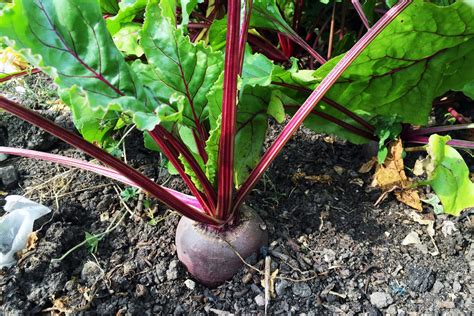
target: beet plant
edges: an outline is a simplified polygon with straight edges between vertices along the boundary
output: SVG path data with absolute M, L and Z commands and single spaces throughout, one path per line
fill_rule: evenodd
M 471 2 L 463 1 L 444 7 L 421 1 L 401 1 L 392 7 L 371 27 L 357 2 L 355 6 L 369 29 L 349 51 L 327 61 L 302 39 L 281 14 L 275 0 L 207 1 L 207 13 L 201 24 L 194 21 L 202 15 L 191 15 L 199 1 L 150 0 L 124 1 L 70 0 L 16 0 L 0 12 L 0 34 L 8 45 L 23 55 L 30 64 L 54 78 L 62 100 L 70 107 L 75 125 L 82 137 L 64 129 L 19 104 L 0 96 L 0 108 L 45 130 L 101 162 L 104 166 L 56 155 L 1 146 L 0 153 L 46 160 L 91 171 L 145 191 L 184 216 L 178 225 L 176 241 L 179 258 L 193 276 L 204 284 L 214 286 L 233 276 L 242 264 L 235 251 L 245 258 L 266 244 L 268 236 L 262 221 L 254 211 L 244 204 L 246 198 L 271 163 L 303 122 L 310 128 L 335 134 L 359 144 L 374 140 L 380 142 L 382 151 L 387 139 L 401 133 L 401 124 L 426 125 L 433 99 L 450 90 L 462 91 L 469 96 L 474 97 L 474 74 L 467 70 L 474 62 L 474 11 Z M 159 151 L 168 159 L 170 169 L 180 175 L 192 195 L 185 194 L 159 185 L 104 150 L 114 143 L 113 133 L 128 125 L 134 125 L 144 133 L 144 143 L 150 149 Z M 299 70 L 296 61 L 289 70 L 271 60 L 289 60 L 297 44 L 322 66 L 314 70 Z M 274 142 L 261 154 L 270 116 L 282 124 L 286 114 L 292 116 Z M 277 32 L 282 52 L 257 31 L 263 29 Z M 472 184 L 463 178 L 464 195 L 472 194 Z M 254 53 L 255 48 L 265 54 Z

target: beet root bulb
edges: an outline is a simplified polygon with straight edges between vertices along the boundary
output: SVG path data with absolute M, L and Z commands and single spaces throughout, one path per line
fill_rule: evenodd
M 185 266 L 190 274 L 201 283 L 209 287 L 215 287 L 232 278 L 240 269 L 243 265 L 242 261 L 235 252 L 238 252 L 242 258 L 246 258 L 259 251 L 261 247 L 268 243 L 268 233 L 262 219 L 258 216 L 256 212 L 249 207 L 244 205 L 241 210 L 240 221 L 238 225 L 219 231 L 202 224 L 193 221 L 183 216 L 178 225 L 176 236 L 176 243 L 178 258 Z

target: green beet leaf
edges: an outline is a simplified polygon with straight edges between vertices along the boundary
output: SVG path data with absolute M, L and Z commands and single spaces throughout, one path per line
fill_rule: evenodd
M 225 18 L 220 19 L 216 19 L 211 25 L 209 29 L 209 46 L 213 48 L 215 50 L 223 50 L 225 47 L 226 34 L 227 26 L 227 16 L 223 17 Z
M 346 107 L 356 113 L 367 113 L 372 117 L 398 115 L 400 122 L 421 125 L 426 124 L 433 99 L 450 90 L 462 91 L 469 95 L 473 95 L 474 71 L 471 70 L 474 63 L 474 11 L 472 2 L 460 1 L 448 7 L 441 7 L 420 0 L 416 0 L 395 19 L 362 53 L 344 73 L 326 96 Z M 320 82 L 342 57 L 340 56 L 330 61 L 314 72 L 314 77 Z M 328 131 L 328 122 L 317 117 L 306 121 L 306 125 L 317 131 Z M 323 111 L 341 119 L 346 118 L 337 111 L 328 107 L 322 107 Z M 346 136 L 344 132 L 334 132 Z M 313 88 L 317 85 L 307 87 Z
M 242 80 L 240 95 L 237 114 L 237 123 L 235 141 L 234 172 L 234 182 L 237 188 L 246 180 L 250 172 L 257 165 L 262 153 L 262 148 L 268 125 L 268 115 L 267 113 L 271 95 L 267 87 L 244 85 Z M 218 128 L 220 120 L 222 99 L 222 89 L 223 75 L 208 94 L 209 104 L 209 118 L 212 130 Z M 217 158 L 214 164 L 209 160 L 207 168 L 208 172 L 214 172 L 217 164 Z M 216 148 L 215 143 L 212 148 Z
M 146 13 L 146 17 L 141 36 L 141 43 L 149 64 L 135 63 L 134 68 L 146 85 L 153 93 L 157 100 L 162 103 L 167 103 L 171 95 L 176 93 L 185 97 L 185 105 L 183 115 L 183 124 L 195 128 L 197 122 L 202 122 L 206 120 L 208 115 L 206 95 L 217 80 L 223 69 L 223 57 L 221 52 L 215 52 L 210 48 L 205 48 L 202 43 L 194 44 L 190 42 L 189 37 L 183 35 L 183 31 L 172 24 L 170 19 L 162 15 L 162 7 L 157 5 L 158 1 L 150 1 Z
M 256 85 L 263 86 L 268 86 L 271 84 L 272 78 L 271 74 L 275 68 L 275 66 L 272 61 L 267 58 L 263 55 L 258 53 L 252 55 L 249 50 L 246 50 L 245 56 L 242 76 L 244 85 L 249 85 L 255 87 Z
M 294 30 L 290 27 L 282 16 L 275 0 L 254 0 L 252 14 L 250 24 L 251 27 L 257 27 L 269 29 L 277 31 L 282 33 L 293 34 L 298 36 Z
M 446 144 L 450 140 L 450 136 L 440 136 L 435 134 L 430 136 L 427 150 L 429 154 L 429 162 L 426 168 L 428 172 L 428 180 L 420 183 L 430 185 L 434 190 L 441 201 L 445 213 L 457 216 L 465 209 L 470 207 L 474 207 L 474 184 L 469 178 L 469 169 L 460 154 L 453 148 Z
M 138 57 L 142 56 L 144 52 L 139 43 L 140 38 L 139 33 L 141 30 L 141 25 L 136 23 L 128 23 L 123 26 L 118 32 L 114 34 L 113 39 L 118 49 L 125 55 L 134 55 Z
M 180 25 L 181 27 L 186 26 L 188 25 L 189 21 L 189 17 L 191 13 L 197 5 L 198 3 L 202 3 L 204 1 L 202 0 L 180 0 L 182 12 L 182 20 Z
M 18 0 L 13 7 L 3 10 L 0 17 L 0 34 L 6 37 L 13 48 L 21 52 L 33 65 L 40 67 L 52 77 L 61 89 L 60 93 L 69 105 L 71 100 L 80 103 L 81 110 L 97 111 L 95 117 L 110 116 L 109 111 L 123 112 L 131 116 L 139 128 L 151 128 L 159 122 L 159 118 L 154 112 L 159 104 L 148 98 L 141 83 L 132 71 L 115 45 L 106 27 L 98 1 L 91 0 L 77 1 L 69 0 L 46 1 Z M 77 121 L 80 114 L 73 106 L 74 116 L 79 129 L 87 134 L 83 123 Z M 90 127 L 90 128 L 100 129 L 100 126 Z
M 120 9 L 116 15 L 107 19 L 106 21 L 107 27 L 112 35 L 114 35 L 121 30 L 121 28 L 133 21 L 135 17 L 141 15 L 144 11 L 147 4 L 147 0 L 137 0 L 132 2 L 128 1 L 122 1 L 119 3 Z
M 101 9 L 104 14 L 115 14 L 119 11 L 119 7 L 118 2 L 117 0 L 100 0 L 100 5 Z
M 347 69 L 325 96 L 336 102 L 375 125 L 379 122 L 397 118 L 392 124 L 407 123 L 418 125 L 426 125 L 433 99 L 451 90 L 461 91 L 474 99 L 474 73 L 471 69 L 474 62 L 474 5 L 468 1 L 460 1 L 446 7 L 440 7 L 434 4 L 416 0 L 391 23 L 378 36 Z M 272 82 L 276 82 L 308 88 L 308 93 L 279 87 L 285 94 L 302 103 L 309 96 L 309 91 L 316 88 L 319 83 L 332 69 L 343 56 L 338 56 L 329 61 L 315 71 L 291 69 L 287 70 L 275 65 L 270 72 L 264 67 L 258 68 L 260 74 L 254 74 L 246 81 L 250 83 L 266 84 L 270 77 Z M 367 142 L 367 139 L 354 134 L 316 115 L 310 115 L 303 124 L 317 132 L 335 134 L 358 144 Z M 321 101 L 315 109 L 355 126 L 360 126 L 344 114 Z M 265 65 L 262 55 L 259 59 L 259 65 Z
M 119 119 L 120 115 L 118 112 L 112 111 L 105 111 L 101 109 L 91 110 L 86 98 L 82 98 L 78 87 L 75 86 L 67 90 L 63 90 L 61 98 L 71 109 L 74 123 L 76 127 L 83 137 L 85 139 L 90 142 L 95 142 L 99 144 L 103 144 L 111 140 L 109 137 L 111 133 L 114 129 Z
M 234 180 L 236 187 L 240 187 L 247 178 L 251 170 L 255 167 L 259 160 L 262 153 L 262 149 L 268 125 L 267 120 L 267 112 L 269 101 L 269 96 L 265 88 L 256 87 L 254 88 L 247 86 L 242 92 L 238 105 L 237 126 L 237 131 L 235 141 Z
M 208 156 L 208 160 L 206 164 L 205 173 L 211 184 L 216 185 L 216 178 L 218 167 L 218 160 L 219 144 L 221 133 L 221 117 L 220 114 L 215 123 L 215 128 L 210 131 L 210 135 L 207 141 L 206 140 L 206 145 L 205 149 Z

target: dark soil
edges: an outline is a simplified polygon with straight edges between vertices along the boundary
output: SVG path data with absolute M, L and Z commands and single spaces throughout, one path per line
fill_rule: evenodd
M 426 227 L 410 219 L 411 210 L 390 196 L 378 206 L 373 205 L 382 192 L 370 187 L 370 175 L 357 172 L 366 159 L 359 147 L 300 128 L 248 199 L 248 204 L 258 211 L 266 223 L 270 236 L 269 254 L 272 259 L 272 270 L 279 269 L 275 287 L 275 297 L 270 301 L 269 314 L 357 314 L 361 313 L 403 315 L 413 312 L 427 314 L 444 313 L 456 315 L 472 313 L 474 258 L 472 209 L 458 218 L 436 216 L 434 244 L 426 231 Z M 19 175 L 19 185 L 7 193 L 24 194 L 51 207 L 54 212 L 34 224 L 38 238 L 35 248 L 23 254 L 17 265 L 0 273 L 0 314 L 31 312 L 94 312 L 100 314 L 133 315 L 156 314 L 264 314 L 262 276 L 246 267 L 230 281 L 215 289 L 209 289 L 193 282 L 181 264 L 177 261 L 174 237 L 179 215 L 151 202 L 151 211 L 144 207 L 146 198 L 141 194 L 127 203 L 135 214 L 126 217 L 121 224 L 100 240 L 96 252 L 92 254 L 84 245 L 57 262 L 51 260 L 62 256 L 85 238 L 85 232 L 100 233 L 126 212 L 115 189 L 118 184 L 92 174 L 64 168 L 48 163 L 10 157 L 1 166 L 14 165 Z M 7 132 L 5 143 L 18 147 L 29 147 L 86 159 L 84 155 L 2 113 L 0 128 Z M 140 135 L 134 134 L 126 143 L 129 163 L 160 183 L 176 188 L 182 187 L 181 182 L 161 168 L 158 157 L 140 148 Z M 411 232 L 418 232 L 422 245 L 403 246 L 401 241 Z M 457 230 L 445 238 L 441 229 L 449 221 L 453 222 Z M 263 256 L 250 259 L 249 263 L 263 271 Z M 69 124 L 64 113 L 59 111 L 50 115 Z M 44 145 L 31 147 L 27 143 L 35 137 Z M 41 110 L 38 106 L 44 100 L 37 96 L 32 107 Z M 272 126 L 269 140 L 273 138 L 277 128 Z M 430 216 L 432 211 L 427 207 L 425 212 Z

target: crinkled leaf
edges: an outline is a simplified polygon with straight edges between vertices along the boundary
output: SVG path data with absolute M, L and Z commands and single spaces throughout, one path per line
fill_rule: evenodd
M 272 74 L 275 68 L 273 62 L 263 55 L 258 53 L 252 55 L 247 49 L 246 52 L 243 69 L 242 78 L 243 85 L 249 85 L 255 87 L 256 85 L 263 86 L 267 86 L 271 84 L 272 78 Z
M 123 26 L 118 32 L 114 34 L 113 39 L 118 49 L 126 55 L 134 55 L 138 57 L 143 56 L 143 50 L 139 44 L 140 37 L 139 33 L 141 30 L 141 25 L 136 23 L 128 23 Z
M 419 125 L 426 125 L 433 99 L 451 90 L 462 91 L 469 95 L 474 96 L 474 71 L 471 71 L 474 60 L 474 11 L 472 1 L 459 1 L 449 7 L 439 7 L 431 3 L 416 0 L 391 23 L 378 36 L 347 69 L 325 96 L 344 106 L 353 112 L 375 123 L 378 117 L 391 117 L 396 115 L 399 119 L 398 123 L 407 123 Z M 308 80 L 307 75 L 296 77 L 299 73 L 309 73 L 309 71 L 295 71 L 283 73 L 277 79 L 273 74 L 273 80 L 293 84 L 298 84 L 313 90 L 343 56 L 339 56 L 331 60 L 313 72 L 313 80 Z M 366 139 L 354 135 L 334 124 L 311 114 L 305 121 L 305 125 L 318 132 L 331 133 L 336 134 L 356 143 L 365 143 Z M 345 115 L 321 102 L 317 109 L 353 125 L 359 126 Z M 296 94 L 301 94 L 300 100 L 304 101 L 308 94 L 287 92 L 297 99 Z
M 63 91 L 61 98 L 71 109 L 73 120 L 77 129 L 86 140 L 90 142 L 101 144 L 106 142 L 110 133 L 116 126 L 119 116 L 118 112 L 110 111 L 105 111 L 99 108 L 95 110 L 91 110 L 86 98 L 83 97 L 80 90 L 76 85 L 70 89 Z
M 385 193 L 395 191 L 396 198 L 401 202 L 411 207 L 420 211 L 423 210 L 418 192 L 412 187 L 412 182 L 406 177 L 403 156 L 404 153 L 401 138 L 390 144 L 389 153 L 383 164 L 377 165 L 376 170 L 372 184 L 372 186 L 380 187 Z
M 180 25 L 181 27 L 183 26 L 187 26 L 189 22 L 189 17 L 191 13 L 197 5 L 198 3 L 202 3 L 204 1 L 202 0 L 180 0 L 182 13 L 182 21 Z
M 162 10 L 156 1 L 151 0 L 147 8 L 146 17 L 142 33 L 141 44 L 147 57 L 149 65 L 134 65 L 134 69 L 138 72 L 145 84 L 153 93 L 159 102 L 167 103 L 170 95 L 177 93 L 186 99 L 183 115 L 183 123 L 188 126 L 195 127 L 195 118 L 201 122 L 207 118 L 207 100 L 206 95 L 215 82 L 222 71 L 223 59 L 222 53 L 213 51 L 209 48 L 205 48 L 202 43 L 196 44 L 191 43 L 188 37 L 183 35 L 183 31 L 175 27 L 170 20 L 162 15 Z
M 56 69 L 49 69 L 49 73 L 58 78 L 56 82 L 63 87 L 69 87 L 75 85 L 83 86 L 92 102 L 102 104 L 113 98 L 119 97 L 125 94 L 136 95 L 141 93 L 133 83 L 133 79 L 129 69 L 122 56 L 115 46 L 107 31 L 97 1 L 87 0 L 79 2 L 70 0 L 60 1 L 49 1 L 19 0 L 13 8 L 4 10 L 0 20 L 0 33 L 16 43 L 12 45 L 18 49 L 30 49 L 38 58 L 28 57 L 42 66 L 50 66 Z
M 374 116 L 379 115 L 385 116 L 398 115 L 402 122 L 421 125 L 426 124 L 432 101 L 436 97 L 450 90 L 462 90 L 467 83 L 474 81 L 474 71 L 467 71 L 474 63 L 474 11 L 472 5 L 465 1 L 460 1 L 448 7 L 439 7 L 427 2 L 416 0 L 397 17 L 362 53 L 341 77 L 328 93 L 327 96 L 355 112 L 362 111 Z M 342 57 L 338 57 L 328 62 L 315 72 L 315 78 L 321 80 Z M 311 126 L 315 129 L 321 131 L 326 129 L 327 123 L 318 119 Z M 325 109 L 331 115 L 342 117 L 336 110 L 329 108 Z
M 118 13 L 114 16 L 107 19 L 106 24 L 107 22 L 107 27 L 112 35 L 115 35 L 125 25 L 133 21 L 136 16 L 143 13 L 147 4 L 147 0 L 138 0 L 134 1 L 122 1 L 119 3 L 120 9 Z
M 8 8 L 2 11 L 0 18 L 0 34 L 7 37 L 12 46 L 26 56 L 29 62 L 41 68 L 54 78 L 56 82 L 63 91 L 75 86 L 81 87 L 80 91 L 72 92 L 77 94 L 73 98 L 82 96 L 90 110 L 115 111 L 127 112 L 132 117 L 143 117 L 137 124 L 138 128 L 154 126 L 159 122 L 159 117 L 153 114 L 158 103 L 149 101 L 140 82 L 135 76 L 114 43 L 105 25 L 98 2 L 93 0 L 76 1 L 70 0 L 52 1 L 18 0 L 12 8 Z M 147 116 L 146 122 L 142 119 Z
M 441 201 L 445 213 L 457 216 L 465 209 L 470 207 L 474 207 L 474 184 L 469 177 L 469 169 L 460 154 L 453 148 L 446 144 L 451 138 L 448 136 L 440 136 L 435 134 L 430 136 L 427 150 L 429 154 L 430 158 L 429 164 L 427 168 L 428 174 L 428 180 L 421 183 L 425 184 L 429 184 L 434 190 Z

